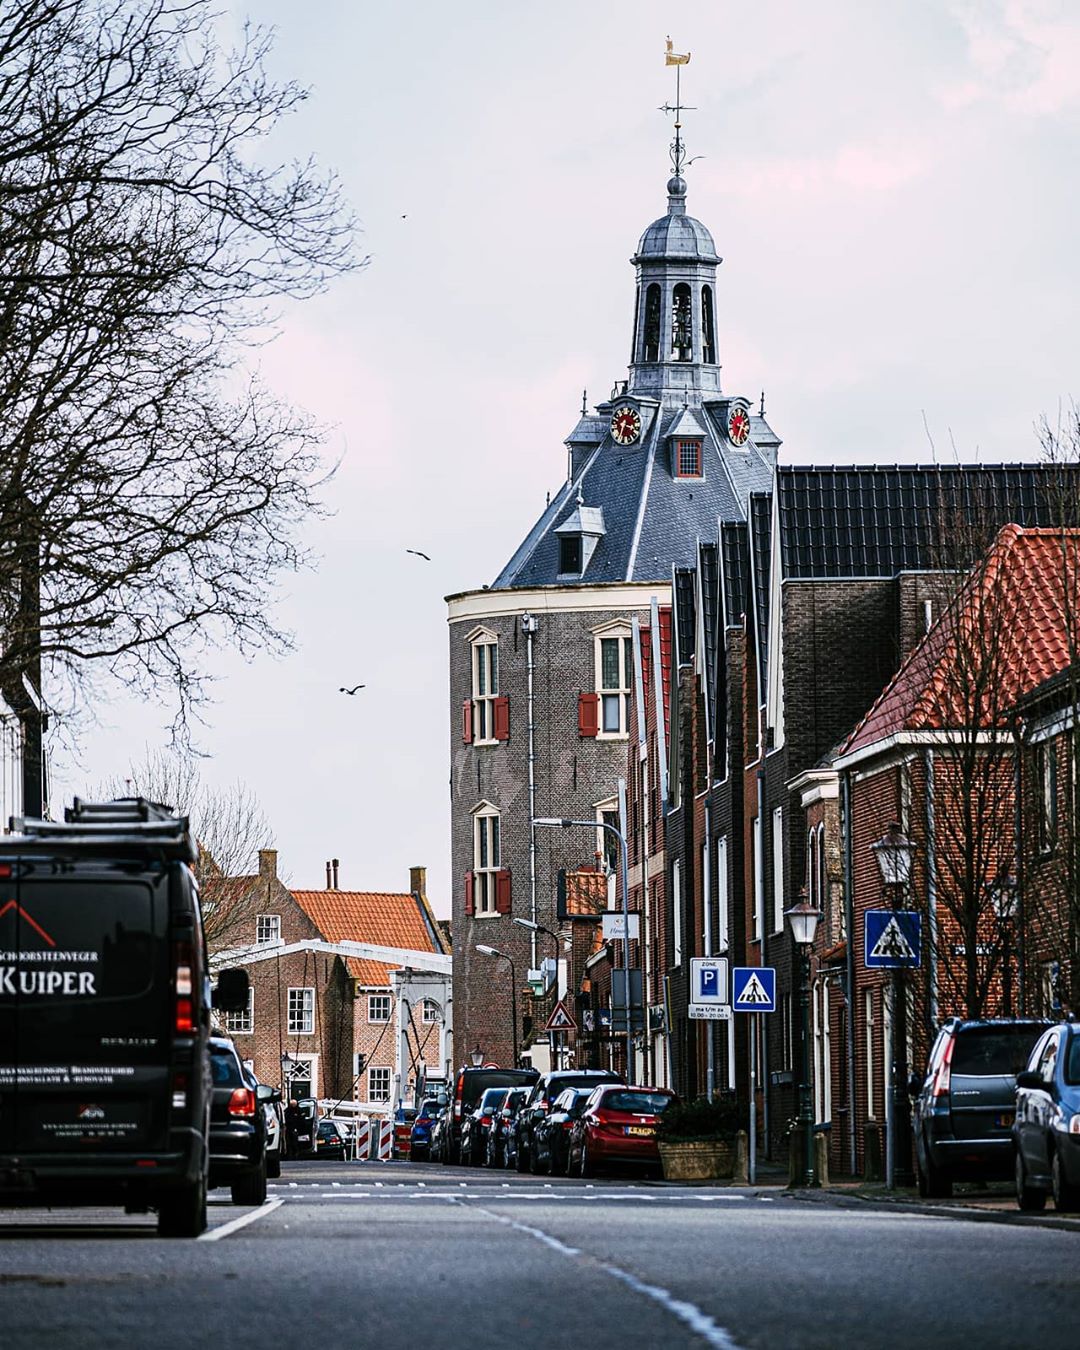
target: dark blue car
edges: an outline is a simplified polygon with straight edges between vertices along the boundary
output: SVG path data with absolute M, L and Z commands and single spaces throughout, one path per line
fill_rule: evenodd
M 1017 1075 L 1015 1122 L 1013 1126 L 1017 1198 L 1021 1210 L 1043 1209 L 1048 1193 L 1052 1193 L 1057 1211 L 1072 1211 L 1080 1208 L 1080 1025 L 1069 1023 L 1049 1029 L 1034 1047 L 1025 1070 Z
M 431 1098 L 423 1100 L 411 1129 L 409 1157 L 411 1161 L 427 1160 L 430 1155 L 431 1133 L 436 1117 L 441 1108 L 437 1099 Z

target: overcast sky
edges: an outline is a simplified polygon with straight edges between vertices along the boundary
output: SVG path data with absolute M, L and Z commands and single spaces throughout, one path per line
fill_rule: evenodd
M 712 230 L 720 255 L 717 320 L 725 391 L 765 399 L 786 460 L 823 463 L 1034 457 L 1034 422 L 1078 393 L 1080 14 L 1067 0 L 915 0 L 881 5 L 859 0 L 683 0 L 678 6 L 635 0 L 350 2 L 346 0 L 262 0 L 235 8 L 279 29 L 273 71 L 311 85 L 311 99 L 275 138 L 280 157 L 312 155 L 338 170 L 362 224 L 370 266 L 317 300 L 285 312 L 280 339 L 259 358 L 275 388 L 332 426 L 326 456 L 342 464 L 326 495 L 333 515 L 308 531 L 319 571 L 286 580 L 278 611 L 297 639 L 293 655 L 245 664 L 223 652 L 202 743 L 208 781 L 248 783 L 271 818 L 283 870 L 296 885 L 323 885 L 323 859 L 339 856 L 343 887 L 405 890 L 410 864 L 426 864 L 435 911 L 449 913 L 447 640 L 443 596 L 491 581 L 560 482 L 583 388 L 598 402 L 625 373 L 634 278 L 628 260 L 644 227 L 665 210 L 670 122 L 656 110 L 673 92 L 663 39 L 693 56 L 683 78 L 690 166 L 688 208 Z M 168 709 L 117 701 L 100 708 L 100 726 L 54 768 L 54 808 L 167 740 Z M 359 681 L 368 687 L 352 699 L 336 691 Z

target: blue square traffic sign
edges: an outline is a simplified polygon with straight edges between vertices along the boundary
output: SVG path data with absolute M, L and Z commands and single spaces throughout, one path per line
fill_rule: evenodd
M 864 917 L 864 963 L 867 968 L 915 968 L 921 966 L 921 915 L 918 911 L 890 910 L 867 910 Z
M 732 1006 L 735 1012 L 754 1012 L 773 1013 L 776 1007 L 776 973 L 774 968 L 766 967 L 734 968 L 732 984 Z

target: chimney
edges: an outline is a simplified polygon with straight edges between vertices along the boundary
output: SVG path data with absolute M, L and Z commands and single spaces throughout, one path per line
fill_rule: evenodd
M 426 867 L 420 866 L 415 866 L 410 868 L 410 883 L 409 887 L 410 891 L 425 899 L 426 895 Z
M 339 889 L 339 879 L 338 877 L 339 861 L 336 857 L 332 861 L 332 889 L 336 891 Z
M 259 865 L 259 877 L 268 880 L 277 880 L 277 849 L 260 849 L 258 853 Z
M 326 871 L 326 889 L 328 890 L 332 889 L 331 863 L 328 859 L 325 865 Z

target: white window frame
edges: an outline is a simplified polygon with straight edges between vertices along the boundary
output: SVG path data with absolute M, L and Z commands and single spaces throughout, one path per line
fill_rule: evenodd
M 291 987 L 287 990 L 287 1035 L 315 1035 L 315 987 Z M 302 1015 L 305 1024 L 310 1020 L 310 1025 L 299 1025 L 299 1019 L 294 1019 L 294 1003 Z M 303 995 L 302 999 L 294 1000 L 294 995 Z
M 297 1053 L 290 1050 L 289 1057 L 293 1064 L 306 1066 L 307 1074 L 302 1076 L 307 1076 L 311 1084 L 311 1096 L 317 1099 L 319 1095 L 319 1055 L 315 1053 Z M 291 1079 L 285 1085 L 286 1091 L 290 1091 Z
M 256 945 L 272 945 L 281 943 L 281 914 L 257 914 L 256 919 Z M 271 936 L 264 936 L 264 925 L 272 932 Z
M 501 815 L 497 808 L 485 802 L 473 810 L 473 917 L 491 917 L 497 914 L 496 897 L 497 875 L 501 870 Z
M 421 1021 L 423 1025 L 437 1025 L 441 1020 L 441 1011 L 438 1004 L 433 999 L 423 999 L 421 1007 Z
M 831 1033 L 830 987 L 829 981 L 826 977 L 821 983 L 822 1019 L 822 1037 L 821 1041 L 822 1063 L 822 1122 L 831 1122 L 832 1118 Z
M 494 732 L 494 704 L 499 688 L 499 643 L 497 635 L 487 630 L 480 630 L 470 637 L 470 685 L 473 713 L 473 744 L 483 745 L 496 743 Z
M 392 1069 L 388 1066 L 369 1066 L 366 1071 L 367 1075 L 367 1101 L 372 1102 L 389 1102 L 391 1093 Z M 376 1081 L 380 1086 L 376 1089 Z
M 594 814 L 598 827 L 596 833 L 596 852 L 602 865 L 609 874 L 615 874 L 618 870 L 620 847 L 619 840 L 603 828 L 604 816 L 612 817 L 608 823 L 619 829 L 618 799 L 613 797 L 594 805 Z M 614 853 L 614 866 L 610 865 L 608 854 L 609 847 Z
M 681 863 L 679 859 L 675 859 L 672 864 L 672 967 L 679 968 L 683 961 L 683 926 Z
M 823 1120 L 822 1111 L 823 1106 L 822 1093 L 822 1029 L 820 1004 L 821 982 L 817 981 L 812 989 L 812 1033 L 813 1037 L 812 1054 L 812 1070 L 813 1110 L 815 1123 L 819 1123 Z
M 717 838 L 716 861 L 716 896 L 715 900 L 718 924 L 718 952 L 722 954 L 728 952 L 730 945 L 729 927 L 728 864 L 728 846 L 727 835 Z
M 874 1035 L 876 1024 L 874 1008 L 874 990 L 868 987 L 864 992 L 864 1017 L 866 1088 L 867 1094 L 867 1119 L 878 1120 L 875 1111 L 875 1054 Z
M 594 632 L 594 658 L 595 690 L 599 698 L 597 739 L 624 739 L 628 738 L 631 683 L 633 667 L 632 632 L 630 623 L 619 621 Z M 604 641 L 617 641 L 620 684 L 608 686 L 604 684 L 603 661 L 603 645 Z M 617 730 L 605 729 L 608 710 L 614 700 L 619 716 Z
M 226 1031 L 231 1035 L 249 1035 L 254 1033 L 254 986 L 249 986 L 248 997 L 246 1008 L 239 1012 L 226 1012 L 224 1018 Z
M 368 1023 L 385 1024 L 391 1020 L 392 1012 L 392 999 L 389 993 L 379 993 L 368 992 Z M 376 1007 L 380 1010 L 385 1009 L 385 1016 L 377 1015 L 375 1011 Z
M 783 848 L 783 808 L 778 806 L 772 811 L 772 879 L 773 901 L 773 933 L 782 933 L 785 924 Z
M 760 815 L 756 815 L 752 822 L 753 864 L 754 868 L 753 887 L 753 940 L 761 941 L 763 937 L 764 922 L 763 909 L 763 854 L 762 823 Z

